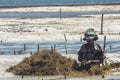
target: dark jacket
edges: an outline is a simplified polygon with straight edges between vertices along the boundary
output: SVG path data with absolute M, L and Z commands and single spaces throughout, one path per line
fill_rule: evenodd
M 88 47 L 88 43 L 84 44 L 83 44 L 80 49 L 78 53 L 78 59 L 79 61 L 88 60 L 98 60 L 102 61 L 105 57 L 104 51 L 101 47 L 101 46 L 95 43 L 94 48 L 90 48 Z

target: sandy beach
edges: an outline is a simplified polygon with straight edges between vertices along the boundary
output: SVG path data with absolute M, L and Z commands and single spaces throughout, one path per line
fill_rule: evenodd
M 2 8 L 0 11 L 1 12 L 48 12 L 52 11 L 53 12 L 57 12 L 61 9 L 63 11 L 74 11 L 72 12 L 79 11 L 83 11 L 81 12 L 86 11 L 119 11 L 120 9 L 120 5 L 119 4 L 117 5 L 79 5 L 73 6 L 75 5 L 71 6 L 67 5 L 69 6 L 65 5 L 67 6 L 38 6 L 34 7 L 36 6 L 30 7 L 18 7 L 8 8 L 10 7 L 6 8 Z
M 81 17 L 62 18 L 46 18 L 48 17 L 42 18 L 0 18 L 0 40 L 5 41 L 12 41 L 31 40 L 47 40 L 64 40 L 64 34 L 66 34 L 68 40 L 80 40 L 83 36 L 84 31 L 89 28 L 94 28 L 97 32 L 98 35 L 100 33 L 101 27 L 101 15 L 97 14 L 99 15 L 81 15 Z M 38 7 L 29 7 L 5 8 L 1 8 L 0 12 L 10 13 L 30 12 L 59 12 L 60 8 L 62 11 L 63 12 L 75 12 L 79 11 L 83 12 L 88 11 L 120 11 L 120 5 L 89 5 L 87 6 L 60 6 Z M 104 21 L 103 25 L 104 27 L 103 31 L 104 31 L 104 35 L 100 35 L 99 35 L 99 39 L 102 40 L 105 34 L 106 35 L 108 40 L 111 39 L 115 39 L 119 40 L 120 38 L 120 36 L 118 35 L 108 35 L 110 33 L 115 33 L 119 34 L 120 30 L 120 14 L 105 14 L 104 17 Z

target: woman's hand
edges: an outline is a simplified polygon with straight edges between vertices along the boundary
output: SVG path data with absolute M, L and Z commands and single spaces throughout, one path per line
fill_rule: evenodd
M 87 64 L 91 63 L 91 60 L 89 60 L 85 63 Z
M 82 63 L 87 64 L 91 63 L 91 60 L 86 60 L 82 61 Z

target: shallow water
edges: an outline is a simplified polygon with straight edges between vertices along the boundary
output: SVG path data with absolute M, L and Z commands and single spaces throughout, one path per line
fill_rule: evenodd
M 13 6 L 20 5 L 18 6 L 31 5 L 59 5 L 72 4 L 99 4 L 112 3 L 120 3 L 120 0 L 0 0 L 0 6 Z
M 14 51 L 22 51 L 20 52 L 24 51 L 24 54 L 29 54 L 31 52 L 35 53 L 38 49 L 38 44 L 39 46 L 39 50 L 46 49 L 51 49 L 52 46 L 54 48 L 55 45 L 55 49 L 60 53 L 63 54 L 67 53 L 65 52 L 65 42 L 63 41 L 48 41 L 50 42 L 45 41 L 41 42 L 42 41 L 24 41 L 20 42 L 22 41 L 18 41 L 16 42 L 6 42 L 0 43 L 0 53 L 3 55 L 13 55 Z M 68 41 L 66 44 L 67 44 L 66 47 L 67 45 L 67 50 L 68 54 L 77 54 L 77 53 L 79 50 L 81 45 L 85 43 L 84 41 L 80 42 L 81 41 Z M 106 52 L 109 53 L 120 53 L 120 41 L 116 40 L 118 41 L 113 40 L 115 41 L 110 40 L 112 41 L 107 41 L 106 44 Z M 103 41 L 97 41 L 97 43 L 99 43 L 102 47 L 103 45 Z M 24 49 L 24 43 L 25 45 L 25 52 Z M 111 45 L 111 50 L 110 48 Z
M 1 12 L 0 14 L 0 18 L 46 18 L 44 17 L 53 18 L 59 18 L 60 16 L 60 12 L 18 12 L 20 13 L 14 12 L 10 12 L 4 13 L 6 12 Z M 79 12 L 62 12 L 61 15 L 62 18 L 77 17 L 83 17 L 83 15 L 91 15 L 106 14 L 120 14 L 120 11 L 89 11 L 81 12 L 77 11 Z

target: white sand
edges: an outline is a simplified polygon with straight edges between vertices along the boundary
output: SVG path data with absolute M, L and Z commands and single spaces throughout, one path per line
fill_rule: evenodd
M 64 34 L 66 34 L 68 40 L 80 40 L 81 37 L 83 37 L 83 33 L 84 33 L 86 29 L 90 28 L 94 28 L 97 32 L 97 34 L 100 33 L 101 19 L 101 15 L 84 15 L 84 16 L 79 18 L 75 17 L 69 18 L 62 18 L 61 20 L 58 18 L 28 18 L 24 19 L 18 18 L 0 18 L 0 40 L 5 41 L 9 41 L 34 40 L 47 40 L 45 41 L 52 40 L 64 40 Z M 60 9 L 60 7 L 62 11 L 120 11 L 120 5 L 109 5 L 103 6 L 99 5 L 96 5 L 92 6 L 68 6 L 46 7 L 36 7 L 10 8 L 2 8 L 0 11 L 1 12 L 53 12 L 58 12 Z M 104 32 L 105 34 L 101 36 L 99 36 L 99 40 L 103 40 L 104 35 L 109 35 L 107 34 L 111 32 L 114 33 L 119 33 L 120 31 L 120 14 L 108 14 L 104 15 Z M 111 39 L 115 39 L 119 40 L 120 38 L 120 36 L 118 35 L 111 35 L 107 36 L 108 41 L 109 40 Z
M 83 33 L 89 28 L 94 28 L 97 32 L 97 34 L 100 33 L 100 15 L 96 15 L 96 17 L 94 18 L 65 18 L 61 20 L 60 20 L 56 18 L 52 18 L 36 19 L 18 19 L 10 18 L 12 19 L 2 18 L 0 20 L 0 39 L 4 41 L 19 40 L 64 40 L 64 34 L 66 34 L 68 40 L 80 40 L 81 35 L 83 38 Z M 111 32 L 119 33 L 120 31 L 120 19 L 106 19 L 104 24 L 105 28 L 104 26 L 105 35 L 106 35 Z M 120 36 L 118 35 L 111 35 L 107 36 L 107 39 L 120 39 Z M 98 37 L 100 38 L 98 39 L 103 40 L 104 35 Z M 120 17 L 120 15 L 115 14 L 116 16 Z
M 29 7 L 15 8 L 11 8 L 1 9 L 0 12 L 49 12 L 50 11 L 57 12 L 61 9 L 63 11 L 119 11 L 120 9 L 120 5 L 89 5 L 85 6 L 55 6 L 41 7 Z
M 14 75 L 12 73 L 6 72 L 6 69 L 10 68 L 10 67 L 15 65 L 19 63 L 21 61 L 23 61 L 21 60 L 25 57 L 31 56 L 29 55 L 0 55 L 0 78 L 3 77 L 1 78 L 6 77 L 13 77 Z

